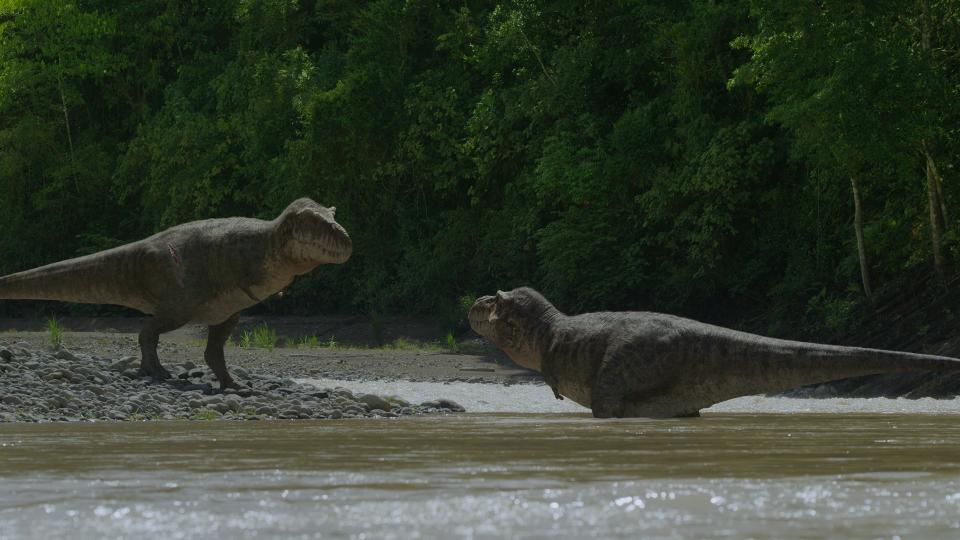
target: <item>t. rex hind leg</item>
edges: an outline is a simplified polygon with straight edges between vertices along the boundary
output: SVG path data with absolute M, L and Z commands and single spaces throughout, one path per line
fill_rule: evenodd
M 672 381 L 666 379 L 653 367 L 637 361 L 634 355 L 628 351 L 608 355 L 603 361 L 595 379 L 591 394 L 591 408 L 595 418 L 614 418 L 635 417 L 662 418 L 689 415 L 699 410 L 675 399 L 671 393 Z
M 239 318 L 239 313 L 233 315 L 221 324 L 208 327 L 208 333 L 207 344 L 204 356 L 205 361 L 214 373 L 220 382 L 221 391 L 227 388 L 241 388 L 233 380 L 226 368 L 223 348 L 233 329 L 237 323 Z
M 161 365 L 157 352 L 157 348 L 160 334 L 179 328 L 183 323 L 169 318 L 154 316 L 143 327 L 138 337 L 141 353 L 141 362 L 138 375 L 143 376 L 149 376 L 159 381 L 172 378 L 170 372 Z
M 625 398 L 628 388 L 620 368 L 620 364 L 607 357 L 602 364 L 598 372 L 591 390 L 591 409 L 595 418 L 619 418 L 624 416 Z

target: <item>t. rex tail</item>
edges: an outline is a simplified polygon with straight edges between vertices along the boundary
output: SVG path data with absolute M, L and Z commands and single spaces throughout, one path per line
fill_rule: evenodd
M 130 263 L 119 252 L 123 247 L 54 263 L 40 267 L 0 277 L 0 299 L 56 300 L 70 302 L 125 305 L 123 291 L 118 277 L 123 274 L 123 265 Z

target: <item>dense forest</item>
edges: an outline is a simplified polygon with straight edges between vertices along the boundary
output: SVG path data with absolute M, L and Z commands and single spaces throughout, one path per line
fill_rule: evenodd
M 771 0 L 459 0 L 0 0 L 0 275 L 107 248 L 189 220 L 238 214 L 271 219 L 296 196 L 338 206 L 337 218 L 355 239 L 355 256 L 345 265 L 323 267 L 294 284 L 290 296 L 263 309 L 289 313 L 429 314 L 450 322 L 475 295 L 525 284 L 539 288 L 563 310 L 650 309 L 734 324 L 750 320 L 755 329 L 792 337 L 812 329 L 843 328 L 884 289 L 919 280 L 933 287 L 950 287 L 960 254 L 960 0 L 905 0 L 786 2 Z M 19 309 L 4 301 L 0 314 Z

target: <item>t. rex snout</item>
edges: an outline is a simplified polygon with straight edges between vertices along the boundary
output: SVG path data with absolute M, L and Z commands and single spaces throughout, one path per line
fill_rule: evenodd
M 490 338 L 493 330 L 490 315 L 492 314 L 496 298 L 490 295 L 479 297 L 475 302 L 468 313 L 468 320 L 471 327 L 474 331 L 483 336 Z
M 331 224 L 333 231 L 332 235 L 333 241 L 331 242 L 332 262 L 336 264 L 342 264 L 349 260 L 352 254 L 353 248 L 352 240 L 347 232 L 339 223 L 333 222 Z

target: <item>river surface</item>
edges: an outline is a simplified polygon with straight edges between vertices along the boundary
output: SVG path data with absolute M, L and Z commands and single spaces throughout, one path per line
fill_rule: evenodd
M 383 383 L 413 402 L 420 390 L 429 398 L 448 397 L 475 411 L 483 400 L 487 411 L 456 415 L 374 420 L 232 422 L 168 422 L 69 424 L 0 424 L 0 538 L 326 538 L 960 538 L 960 408 L 956 400 L 779 400 L 775 398 L 745 398 L 711 409 L 702 418 L 670 420 L 594 420 L 581 409 L 549 410 L 576 406 L 556 401 L 545 387 L 454 384 L 436 388 Z M 811 414 L 794 401 L 831 409 Z M 344 382 L 343 386 L 358 390 L 362 383 Z

